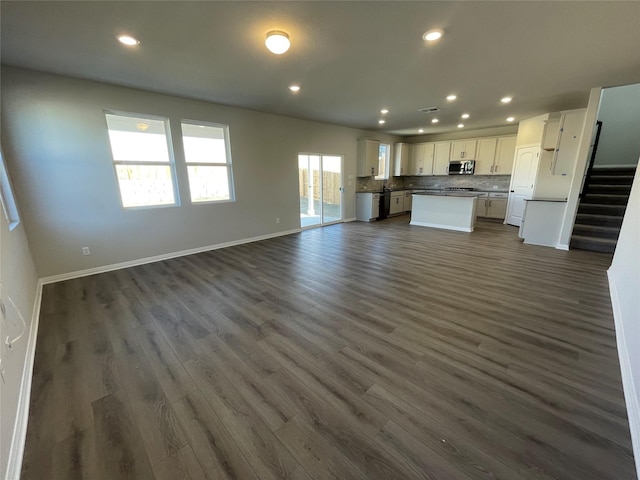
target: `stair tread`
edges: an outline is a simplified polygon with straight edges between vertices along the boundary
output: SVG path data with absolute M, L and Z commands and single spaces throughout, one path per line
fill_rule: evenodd
M 598 243 L 605 244 L 609 244 L 613 245 L 617 244 L 617 239 L 606 238 L 600 237 L 594 237 L 582 235 L 572 235 L 571 239 L 572 241 L 576 240 L 581 241 Z
M 578 228 L 578 227 L 591 230 L 608 231 L 619 231 L 621 227 L 604 226 L 600 225 L 582 224 L 576 222 L 574 226 L 574 228 Z

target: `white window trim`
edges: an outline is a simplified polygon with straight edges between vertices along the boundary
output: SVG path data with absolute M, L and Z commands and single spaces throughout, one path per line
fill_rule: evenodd
M 107 136 L 115 180 L 118 189 L 118 193 L 121 208 L 126 211 L 135 210 L 142 210 L 164 208 L 174 208 L 181 206 L 176 170 L 172 139 L 171 134 L 170 122 L 168 117 L 158 116 L 150 114 L 127 112 L 116 110 L 104 109 Z M 106 122 L 106 114 L 135 118 L 144 118 L 163 122 L 165 127 L 165 137 L 167 144 L 169 160 L 168 164 L 171 172 L 173 193 L 174 193 L 174 203 L 167 204 L 132 206 L 128 207 L 124 205 L 116 167 L 118 165 L 128 165 L 167 166 L 167 162 L 149 162 L 127 161 L 117 161 L 114 159 L 110 141 L 108 138 L 108 125 Z
M 190 166 L 222 166 L 227 167 L 228 174 L 227 178 L 228 182 L 229 195 L 229 199 L 220 200 L 198 201 L 195 202 L 191 200 L 191 187 L 189 184 L 189 199 L 191 205 L 206 205 L 228 203 L 234 203 L 236 200 L 235 189 L 235 185 L 233 173 L 233 164 L 231 155 L 229 125 L 214 122 L 186 119 L 180 119 L 180 128 L 185 166 L 185 171 Z M 224 134 L 226 163 L 214 162 L 188 162 L 184 150 L 182 124 L 186 124 L 219 128 L 223 130 Z M 188 183 L 188 173 L 186 176 Z
M 380 145 L 386 145 L 387 147 L 387 157 L 385 163 L 385 171 L 380 174 L 379 175 L 374 177 L 375 180 L 389 180 L 391 172 L 390 165 L 392 156 L 391 153 L 392 145 L 381 142 Z
M 3 150 L 0 146 L 0 200 L 2 204 L 2 208 L 8 223 L 9 232 L 17 227 L 20 222 L 20 218 L 16 202 L 8 172 L 6 167 Z

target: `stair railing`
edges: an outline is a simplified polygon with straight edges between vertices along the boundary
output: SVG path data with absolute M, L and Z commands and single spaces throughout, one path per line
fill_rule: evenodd
M 596 133 L 593 145 L 590 159 L 583 183 L 582 189 L 579 195 L 579 198 L 583 198 L 587 193 L 589 187 L 590 179 L 592 172 L 596 156 L 597 149 L 601 132 L 603 121 L 596 121 Z

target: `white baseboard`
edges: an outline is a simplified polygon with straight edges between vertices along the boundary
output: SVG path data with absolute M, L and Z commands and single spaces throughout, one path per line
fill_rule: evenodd
M 254 242 L 301 232 L 300 228 L 291 230 L 269 234 L 228 242 L 169 253 L 113 264 L 107 265 L 46 277 L 40 279 L 43 285 L 82 277 L 121 269 L 150 263 L 193 254 Z
M 610 271 L 608 271 L 608 277 L 614 320 L 617 344 L 626 406 L 629 425 L 631 436 L 637 475 L 640 480 L 640 402 L 638 397 L 640 393 L 635 386 L 632 368 L 627 347 L 627 339 L 625 335 L 622 318 L 622 314 L 615 281 L 612 276 Z
M 558 243 L 555 248 L 561 250 L 568 251 L 569 249 L 569 245 L 567 244 L 562 244 Z
M 346 219 L 343 221 L 344 223 L 356 221 L 356 218 L 354 217 Z
M 40 279 L 37 285 L 34 305 L 32 314 L 31 323 L 26 350 L 25 359 L 21 381 L 18 404 L 9 454 L 5 480 L 19 480 L 20 476 L 26 438 L 33 372 L 37 335 L 42 297 L 43 284 Z

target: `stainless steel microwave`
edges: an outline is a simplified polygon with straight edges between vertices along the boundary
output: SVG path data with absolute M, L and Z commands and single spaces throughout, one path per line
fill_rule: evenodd
M 462 161 L 450 161 L 449 165 L 448 174 L 451 175 L 473 175 L 475 168 L 475 160 L 464 160 Z

